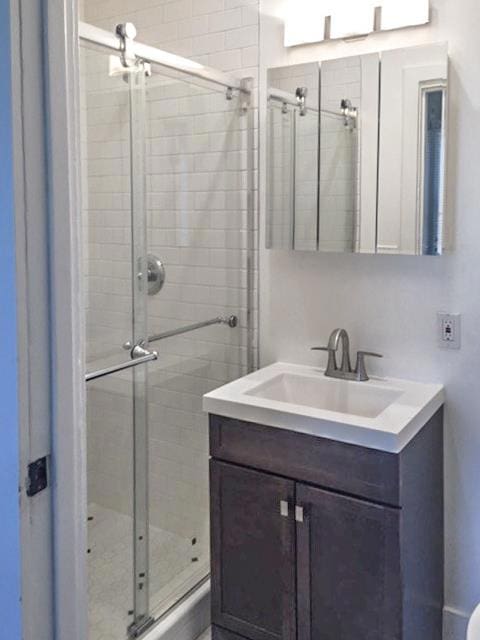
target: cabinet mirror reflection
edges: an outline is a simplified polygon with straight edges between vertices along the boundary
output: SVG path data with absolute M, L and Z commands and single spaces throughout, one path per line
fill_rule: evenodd
M 445 190 L 448 57 L 446 44 L 433 44 L 333 60 L 269 69 L 267 76 L 267 246 L 271 248 L 331 252 L 377 253 L 415 255 L 440 255 L 445 249 Z

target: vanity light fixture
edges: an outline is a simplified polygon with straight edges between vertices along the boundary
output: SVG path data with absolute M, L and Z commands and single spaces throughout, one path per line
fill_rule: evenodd
M 284 43 L 286 47 L 310 43 L 317 43 L 326 40 L 343 38 L 347 39 L 365 36 L 373 32 L 397 29 L 429 23 L 429 0 L 288 0 L 285 18 L 285 30 Z
M 286 14 L 284 15 L 285 29 L 284 43 L 286 47 L 302 44 L 319 42 L 325 39 L 325 26 L 327 13 L 325 13 L 325 5 L 321 1 L 315 0 L 300 0 L 296 3 L 295 0 L 288 0 L 286 4 Z
M 329 16 L 330 20 L 330 31 L 329 35 L 330 39 L 351 38 L 362 36 L 371 32 L 374 30 L 375 6 L 381 0 L 343 0 L 331 7 Z
M 382 0 L 381 7 L 381 30 L 392 30 L 405 27 L 425 24 L 429 22 L 429 4 L 428 0 Z

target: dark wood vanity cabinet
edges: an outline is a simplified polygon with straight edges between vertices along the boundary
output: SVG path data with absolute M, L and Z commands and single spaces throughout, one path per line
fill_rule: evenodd
M 212 613 L 214 640 L 409 640 L 440 640 L 442 636 L 443 580 L 443 442 L 441 409 L 398 455 L 293 432 L 210 415 L 211 475 Z
M 211 461 L 211 492 L 218 498 L 212 501 L 212 538 L 221 542 L 213 547 L 213 564 L 222 574 L 220 591 L 215 589 L 219 597 L 213 599 L 214 618 L 219 624 L 251 640 L 278 640 L 295 637 L 296 618 L 295 613 L 295 524 L 292 518 L 280 517 L 280 501 L 293 504 L 295 493 L 295 485 L 293 481 L 221 462 Z
M 305 485 L 297 485 L 297 503 L 305 505 L 303 521 L 297 523 L 297 588 L 298 638 L 302 640 L 317 638 L 324 640 L 337 640 L 341 638 L 396 639 L 401 637 L 397 607 L 400 594 L 399 525 L 399 509 L 375 504 Z

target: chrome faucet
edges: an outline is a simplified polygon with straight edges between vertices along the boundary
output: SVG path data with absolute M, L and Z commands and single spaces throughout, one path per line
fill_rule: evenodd
M 383 356 L 377 353 L 366 351 L 358 351 L 357 355 L 355 368 L 352 370 L 350 356 L 350 343 L 347 331 L 339 328 L 334 330 L 330 336 L 327 347 L 313 347 L 312 350 L 328 351 L 328 358 L 327 367 L 325 371 L 325 376 L 346 380 L 365 381 L 369 380 L 366 370 L 365 363 L 365 357 L 368 356 L 381 358 Z M 342 349 L 342 356 L 340 368 L 338 367 L 336 355 L 341 342 Z

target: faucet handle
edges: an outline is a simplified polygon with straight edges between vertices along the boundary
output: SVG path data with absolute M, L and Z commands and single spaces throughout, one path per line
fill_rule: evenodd
M 328 360 L 325 375 L 331 375 L 337 370 L 336 353 L 335 349 L 328 346 L 321 346 L 317 347 L 312 347 L 311 350 L 315 350 L 328 352 Z
M 360 350 L 360 351 L 357 352 L 357 356 L 364 356 L 364 357 L 368 356 L 372 357 L 383 358 L 383 355 L 375 352 L 365 351 Z
M 358 381 L 365 381 L 369 380 L 369 376 L 367 374 L 365 364 L 365 357 L 370 357 L 383 358 L 383 355 L 374 352 L 366 351 L 357 351 L 357 357 L 355 371 L 356 376 Z

